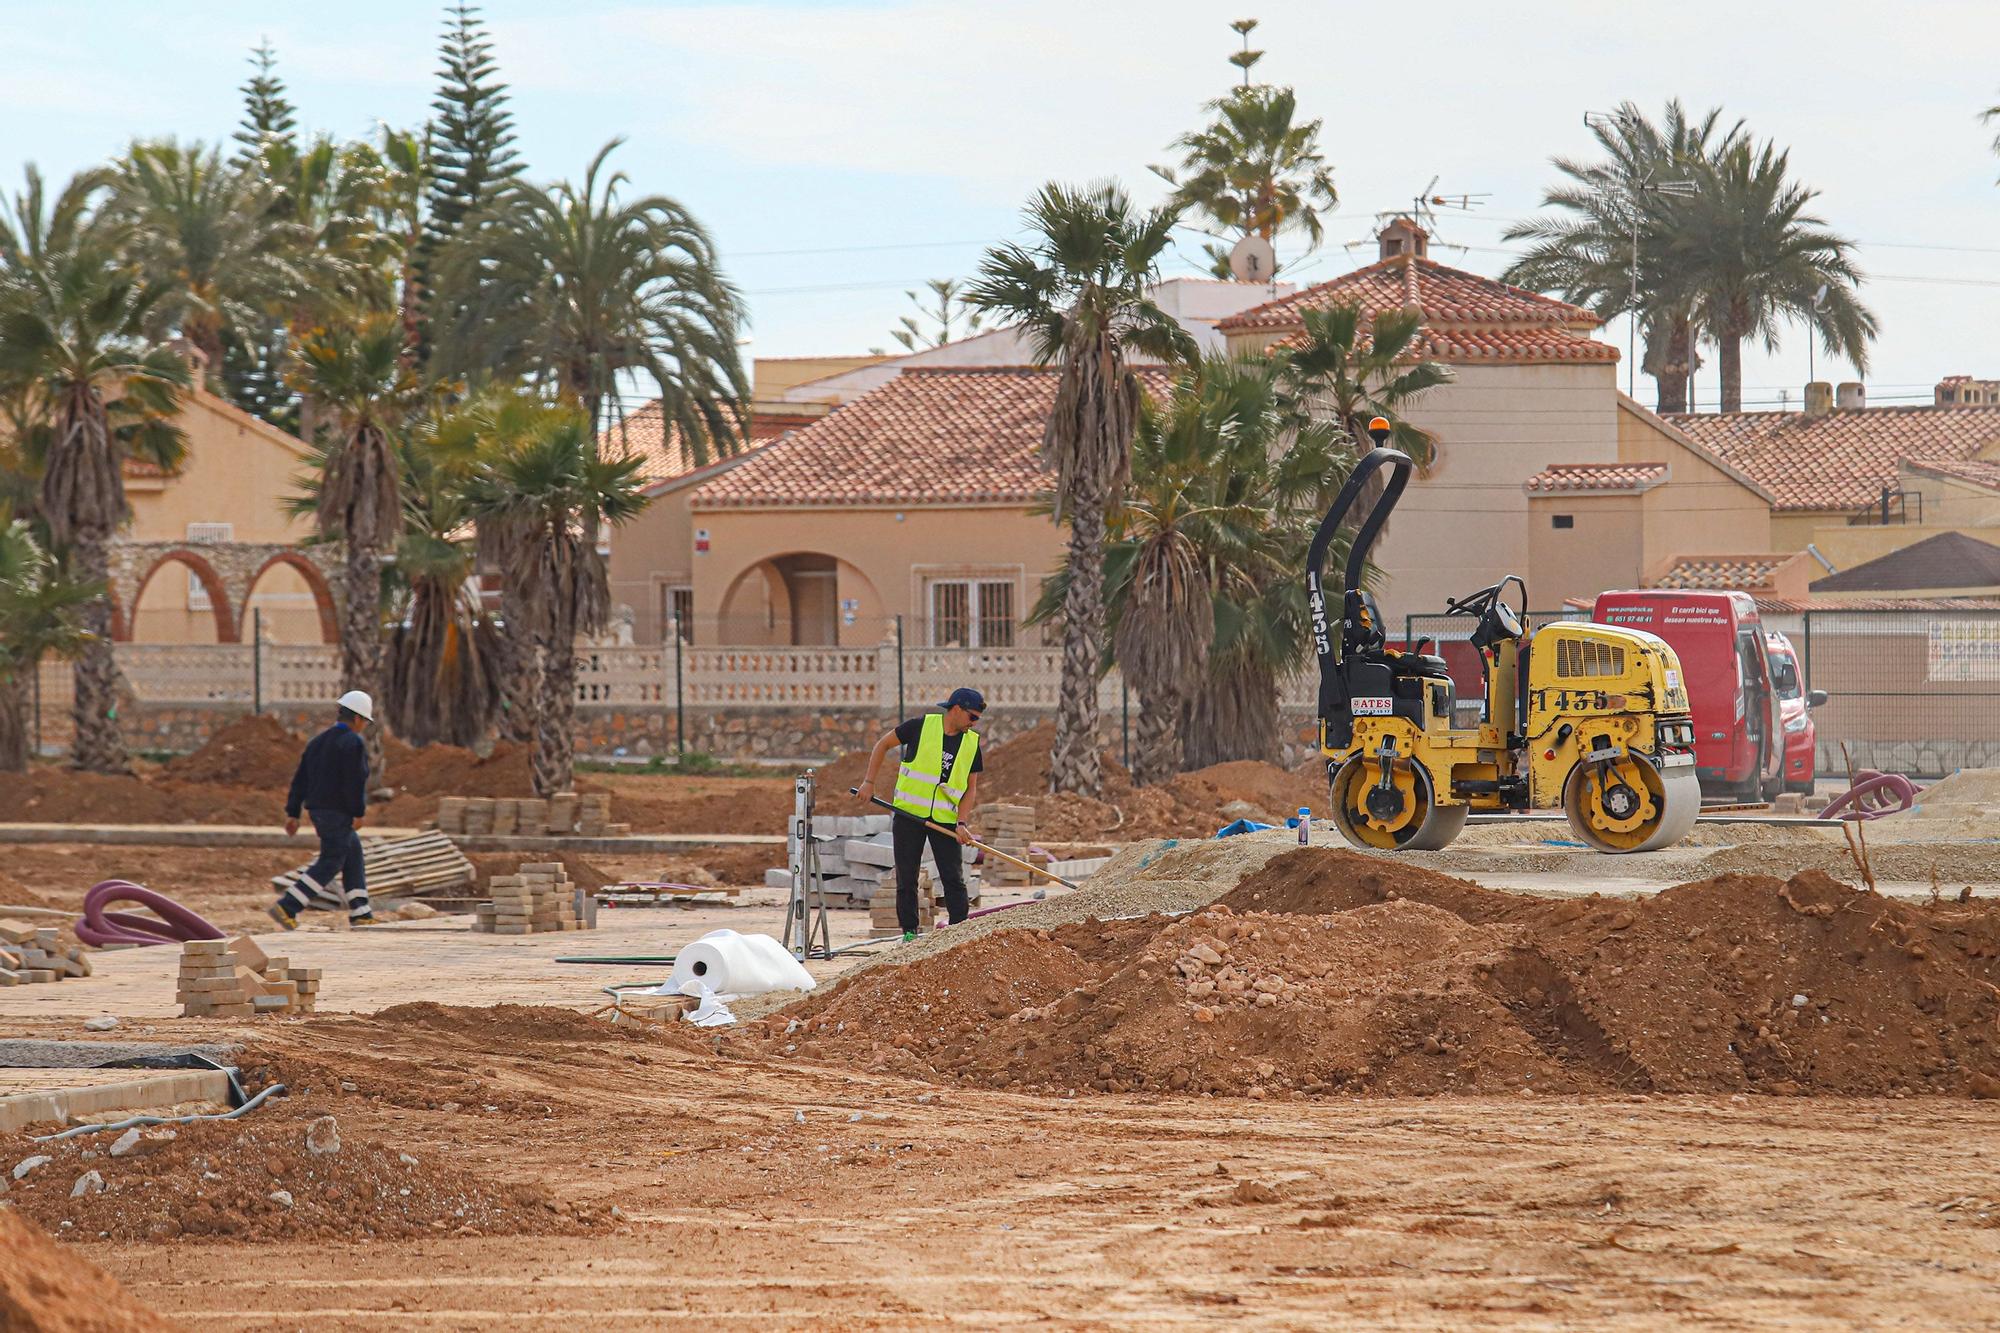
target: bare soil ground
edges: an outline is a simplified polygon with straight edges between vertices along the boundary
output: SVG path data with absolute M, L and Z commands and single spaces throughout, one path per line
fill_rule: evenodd
M 402 1153 L 427 1205 L 443 1189 L 498 1201 L 474 1224 L 427 1216 L 414 1239 L 322 1239 L 324 1206 L 304 1219 L 263 1196 L 313 1187 L 295 1154 L 260 1150 L 240 1162 L 203 1138 L 228 1229 L 170 1239 L 77 1237 L 79 1250 L 160 1313 L 203 1329 L 560 1329 L 619 1325 L 843 1329 L 1040 1324 L 1079 1328 L 1280 1327 L 1624 1327 L 1977 1326 L 1987 1321 L 2000 1240 L 1984 1146 L 2000 1122 L 1991 1102 L 1698 1096 L 1510 1097 L 1285 1101 L 1150 1096 L 1025 1097 L 765 1057 L 717 1056 L 698 1041 L 622 1032 L 553 1011 L 407 1007 L 370 1017 L 317 1019 L 276 1029 L 246 1061 L 257 1078 L 285 1078 L 299 1093 L 258 1113 L 262 1139 L 301 1139 L 315 1116 L 335 1115 L 346 1152 L 391 1186 Z M 141 1205 L 158 1171 L 99 1161 L 113 1192 L 71 1205 L 75 1149 L 44 1171 L 57 1188 L 17 1192 L 19 1209 L 57 1235 L 115 1216 L 120 1196 Z

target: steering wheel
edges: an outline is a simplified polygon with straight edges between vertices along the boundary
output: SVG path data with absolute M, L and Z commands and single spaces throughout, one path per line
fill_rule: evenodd
M 1508 575 L 1499 581 L 1459 599 L 1446 598 L 1447 614 L 1472 616 L 1479 619 L 1480 625 L 1474 632 L 1472 641 L 1481 646 L 1503 638 L 1518 639 L 1524 632 L 1521 610 L 1508 605 L 1502 598 L 1509 583 L 1519 588 L 1521 605 L 1525 607 L 1525 584 L 1517 575 Z

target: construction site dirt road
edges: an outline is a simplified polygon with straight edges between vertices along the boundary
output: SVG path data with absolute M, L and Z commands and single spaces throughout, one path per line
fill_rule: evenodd
M 113 1237 L 77 1245 L 161 1314 L 204 1329 L 550 1329 L 601 1326 L 890 1329 L 1035 1323 L 1070 1328 L 1301 1327 L 1652 1326 L 1678 1318 L 1721 1327 L 1872 1326 L 1971 1327 L 1987 1320 L 2000 1234 L 1984 1147 L 2000 1124 L 1993 1102 L 1692 1096 L 1504 1097 L 1286 1102 L 1141 1096 L 1033 1097 L 951 1088 L 847 1068 L 715 1055 L 700 1041 L 623 1034 L 555 1010 L 409 1008 L 364 1018 L 317 1018 L 276 1029 L 252 1057 L 302 1090 L 269 1108 L 265 1133 L 302 1133 L 313 1118 L 332 1113 L 348 1143 L 483 1177 L 491 1194 L 515 1185 L 547 1194 L 536 1214 L 500 1213 L 494 1235 L 451 1222 L 396 1240 L 306 1229 L 263 1197 L 275 1185 L 305 1192 L 291 1163 L 210 1164 L 249 1179 L 233 1233 L 146 1238 L 141 1211 Z

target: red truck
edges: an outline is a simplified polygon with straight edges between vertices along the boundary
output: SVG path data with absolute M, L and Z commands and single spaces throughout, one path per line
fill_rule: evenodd
M 1672 590 L 1605 591 L 1596 598 L 1591 618 L 1598 623 L 1648 631 L 1662 637 L 1679 656 L 1695 726 L 1697 775 L 1707 800 L 1768 801 L 1784 788 L 1787 778 L 1782 703 L 1763 625 L 1753 599 L 1745 593 Z

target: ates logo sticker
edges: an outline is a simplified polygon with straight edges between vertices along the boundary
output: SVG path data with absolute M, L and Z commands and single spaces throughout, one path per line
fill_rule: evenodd
M 1353 716 L 1391 716 L 1393 712 L 1393 697 L 1356 697 L 1351 700 L 1351 712 Z

